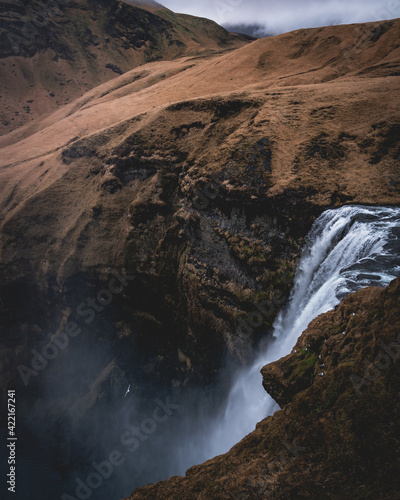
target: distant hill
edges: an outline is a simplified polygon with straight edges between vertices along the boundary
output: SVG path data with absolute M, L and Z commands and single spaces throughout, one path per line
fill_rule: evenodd
M 234 33 L 238 33 L 247 35 L 252 37 L 259 38 L 263 38 L 271 35 L 266 30 L 265 26 L 258 24 L 227 24 L 223 27 L 228 31 Z
M 39 0 L 11 0 L 6 2 L 0 2 L 0 62 L 1 68 L 0 91 L 0 133 L 4 134 L 72 100 L 94 87 L 142 64 L 162 59 L 173 59 L 180 56 L 232 49 L 248 43 L 248 38 L 231 34 L 211 20 L 176 14 L 155 2 L 133 1 L 126 3 L 119 0 L 53 0 L 46 2 Z

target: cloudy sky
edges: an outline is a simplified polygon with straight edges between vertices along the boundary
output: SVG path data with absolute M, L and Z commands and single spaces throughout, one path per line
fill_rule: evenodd
M 337 24 L 372 21 L 400 17 L 400 0 L 265 0 L 197 0 L 193 1 L 181 0 L 157 0 L 163 5 L 176 12 L 182 12 L 212 19 L 221 24 L 259 24 L 265 26 L 268 33 L 280 33 L 300 28 L 323 26 L 331 24 Z

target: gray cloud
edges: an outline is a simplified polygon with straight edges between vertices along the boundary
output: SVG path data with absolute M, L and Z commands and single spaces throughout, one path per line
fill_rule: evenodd
M 181 12 L 212 19 L 221 24 L 257 24 L 265 26 L 267 32 L 276 34 L 300 28 L 316 27 L 334 24 L 345 24 L 375 21 L 400 17 L 400 0 L 327 0 L 323 2 L 319 0 L 282 0 L 278 1 L 266 0 L 198 0 L 190 4 L 185 0 L 165 0 L 160 2 L 165 6 L 176 12 Z

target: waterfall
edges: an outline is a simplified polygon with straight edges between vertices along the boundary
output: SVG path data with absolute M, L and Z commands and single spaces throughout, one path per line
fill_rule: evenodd
M 213 406 L 216 400 L 221 400 L 221 386 L 212 389 L 216 392 L 190 389 L 178 403 L 180 410 L 159 426 L 156 432 L 142 443 L 135 453 L 124 455 L 127 461 L 123 466 L 114 468 L 113 474 L 103 487 L 98 489 L 91 499 L 115 499 L 125 497 L 136 487 L 178 474 L 183 475 L 190 466 L 201 463 L 228 450 L 254 429 L 256 424 L 279 408 L 263 389 L 260 368 L 290 353 L 298 338 L 316 316 L 333 308 L 348 294 L 368 285 L 385 286 L 400 273 L 400 207 L 384 207 L 346 206 L 339 209 L 326 211 L 315 222 L 307 238 L 295 277 L 293 288 L 289 299 L 275 320 L 271 338 L 252 364 L 237 372 L 224 408 L 220 411 Z M 65 492 L 74 492 L 77 486 L 74 478 L 86 479 L 93 469 L 91 460 L 77 468 L 73 475 L 62 478 L 53 469 L 54 449 L 49 456 L 50 444 L 46 442 L 36 450 L 32 466 L 32 452 L 20 457 L 23 476 L 27 487 L 21 490 L 21 498 L 37 499 L 48 498 L 43 493 L 47 489 L 55 499 Z M 137 408 L 131 386 L 123 398 L 123 409 L 115 408 L 113 415 L 118 425 L 112 430 L 118 438 L 130 426 L 138 426 L 152 415 L 153 407 Z M 107 460 L 113 448 L 120 450 L 120 442 L 111 440 L 93 457 L 97 464 Z M 46 484 L 31 479 L 36 474 L 43 477 Z M 34 482 L 38 486 L 32 491 Z M 29 451 L 33 445 L 28 443 Z M 119 426 L 123 422 L 121 432 Z
M 226 452 L 236 443 L 255 428 L 256 423 L 280 408 L 263 389 L 260 370 L 265 365 L 290 353 L 298 338 L 312 320 L 319 315 L 332 309 L 348 294 L 367 286 L 385 286 L 400 274 L 400 207 L 386 207 L 346 206 L 341 208 L 326 211 L 315 222 L 308 236 L 295 277 L 293 289 L 287 304 L 279 314 L 274 322 L 272 339 L 265 352 L 261 352 L 252 366 L 241 370 L 232 386 L 224 412 L 212 426 L 211 431 L 203 449 L 204 459 Z

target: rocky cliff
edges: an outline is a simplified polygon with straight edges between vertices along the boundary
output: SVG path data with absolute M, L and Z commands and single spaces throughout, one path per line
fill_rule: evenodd
M 185 477 L 174 477 L 167 481 L 138 489 L 128 500 L 151 499 L 260 499 L 317 498 L 340 499 L 393 499 L 398 497 L 399 481 L 398 477 L 400 436 L 398 422 L 400 411 L 398 400 L 400 373 L 400 279 L 396 279 L 385 289 L 367 288 L 349 296 L 334 310 L 316 318 L 302 335 L 290 355 L 262 369 L 264 386 L 283 408 L 258 424 L 256 429 L 227 453 L 188 470 Z
M 108 280 L 110 271 L 125 268 L 127 273 L 137 276 L 136 284 L 111 305 L 120 320 L 107 327 L 109 338 L 135 342 L 139 323 L 147 333 L 141 346 L 158 368 L 171 365 L 171 356 L 177 360 L 181 350 L 191 361 L 187 377 L 208 376 L 217 369 L 225 349 L 238 359 L 244 359 L 250 341 L 257 338 L 257 330 L 244 339 L 238 332 L 238 323 L 254 310 L 254 303 L 266 299 L 279 289 L 286 296 L 302 242 L 314 219 L 324 209 L 346 203 L 397 204 L 400 200 L 398 129 L 399 125 L 398 76 L 394 75 L 399 53 L 397 36 L 399 21 L 308 30 L 257 41 L 231 54 L 148 64 L 97 88 L 71 104 L 35 123 L 35 133 L 20 142 L 2 148 L 0 173 L 2 186 L 1 243 L 2 267 L 1 298 L 7 321 L 3 323 L 3 335 L 26 343 L 26 332 L 57 330 L 63 317 L 73 314 L 81 300 Z M 345 52 L 346 43 L 360 37 L 365 40 L 355 52 Z M 47 301 L 56 304 L 49 317 Z

